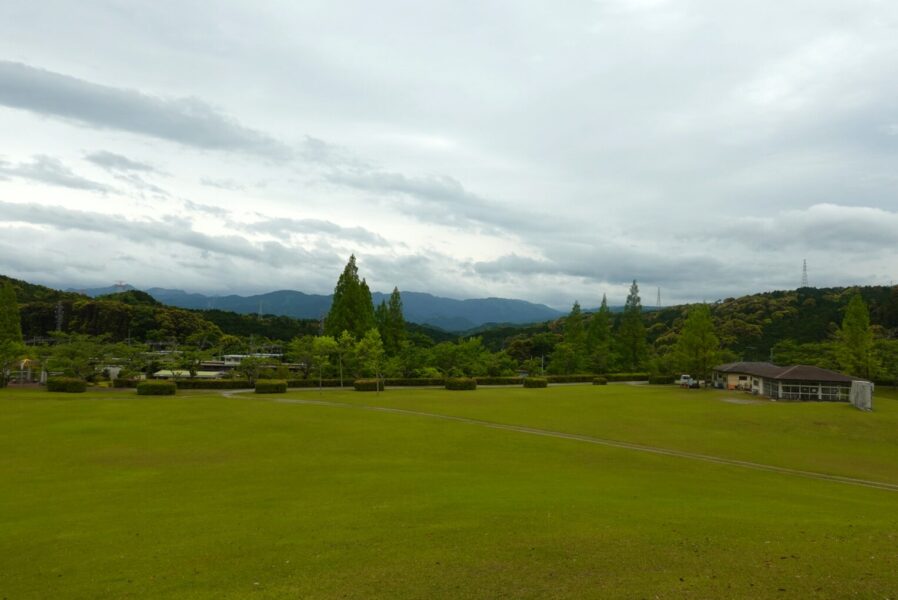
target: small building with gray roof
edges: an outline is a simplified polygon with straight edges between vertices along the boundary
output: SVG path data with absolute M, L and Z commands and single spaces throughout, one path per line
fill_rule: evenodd
M 791 400 L 851 401 L 852 383 L 862 382 L 872 387 L 869 382 L 830 370 L 808 365 L 779 366 L 766 362 L 734 362 L 716 366 L 713 370 L 713 385 L 726 389 L 742 390 L 776 399 Z

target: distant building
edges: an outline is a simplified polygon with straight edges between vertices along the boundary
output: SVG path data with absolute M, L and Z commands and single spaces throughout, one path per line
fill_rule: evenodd
M 852 387 L 868 389 L 872 397 L 872 383 L 830 370 L 808 365 L 779 366 L 766 362 L 734 362 L 716 366 L 713 370 L 713 382 L 716 387 L 734 390 L 741 390 L 776 399 L 791 400 L 852 401 Z

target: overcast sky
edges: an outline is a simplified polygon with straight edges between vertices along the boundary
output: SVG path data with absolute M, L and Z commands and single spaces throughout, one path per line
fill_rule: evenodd
M 659 286 L 663 304 L 798 287 L 806 257 L 811 285 L 885 284 L 898 279 L 898 7 L 894 0 L 745 0 L 602 0 L 590 2 L 343 1 L 254 2 L 5 0 L 0 5 L 0 273 L 49 285 L 102 286 L 118 281 L 203 292 L 253 293 L 283 288 L 328 294 L 351 252 L 374 290 L 424 291 L 455 297 L 510 296 L 567 308 L 575 299 L 594 307 L 605 292 L 613 304 L 622 303 L 630 280 L 638 279 L 645 304 L 653 304 Z

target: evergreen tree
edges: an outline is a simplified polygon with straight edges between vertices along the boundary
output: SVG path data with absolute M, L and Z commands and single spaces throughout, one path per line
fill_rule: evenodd
M 569 314 L 564 323 L 564 348 L 557 347 L 552 356 L 552 363 L 564 373 L 568 374 L 582 372 L 586 363 L 586 335 L 581 308 L 578 301 L 575 301 Z M 560 362 L 563 366 L 556 364 Z
M 715 333 L 709 306 L 705 304 L 695 304 L 690 308 L 674 348 L 674 362 L 684 373 L 688 373 L 700 379 L 708 379 L 712 369 L 720 359 L 720 342 Z
M 22 358 L 25 352 L 21 328 L 21 322 L 19 309 L 14 288 L 9 281 L 5 281 L 0 288 L 0 387 L 6 387 L 10 371 L 16 367 L 16 362 Z
M 868 308 L 858 292 L 848 302 L 841 326 L 836 333 L 836 342 L 835 353 L 841 368 L 852 375 L 872 379 L 876 374 L 879 367 L 875 349 L 874 335 L 870 322 Z
M 403 310 L 401 295 L 398 288 L 394 287 L 386 307 L 385 324 L 384 330 L 385 334 L 383 337 L 384 341 L 385 349 L 388 355 L 393 356 L 399 353 L 406 339 L 406 327 Z
M 646 349 L 646 332 L 641 313 L 641 301 L 639 295 L 639 290 L 636 280 L 634 280 L 627 297 L 617 336 L 617 346 L 620 354 L 621 366 L 625 371 L 636 371 L 640 369 L 645 359 Z
M 612 325 L 610 309 L 608 308 L 606 295 L 604 295 L 599 309 L 593 316 L 589 323 L 586 336 L 586 349 L 589 367 L 594 373 L 604 373 L 608 371 L 611 361 Z
M 357 339 L 361 338 L 370 329 L 376 326 L 373 306 L 370 291 L 364 279 L 359 280 L 355 256 L 352 255 L 339 278 L 335 288 L 331 308 L 325 322 L 325 334 L 335 337 L 345 330 L 349 332 Z

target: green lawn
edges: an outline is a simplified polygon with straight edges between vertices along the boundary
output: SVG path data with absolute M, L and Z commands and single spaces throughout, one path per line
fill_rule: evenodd
M 898 395 L 879 390 L 872 415 L 838 404 L 798 403 L 731 404 L 722 400 L 747 398 L 731 393 L 610 385 L 449 392 L 441 390 L 389 390 L 383 394 L 309 390 L 274 396 L 223 397 L 216 393 L 187 393 L 172 399 L 138 397 L 132 392 L 94 392 L 76 396 L 0 389 L 0 598 L 464 598 L 710 598 L 898 598 L 898 492 L 746 469 L 413 415 L 287 402 L 311 400 L 398 408 L 548 429 L 898 484 Z

